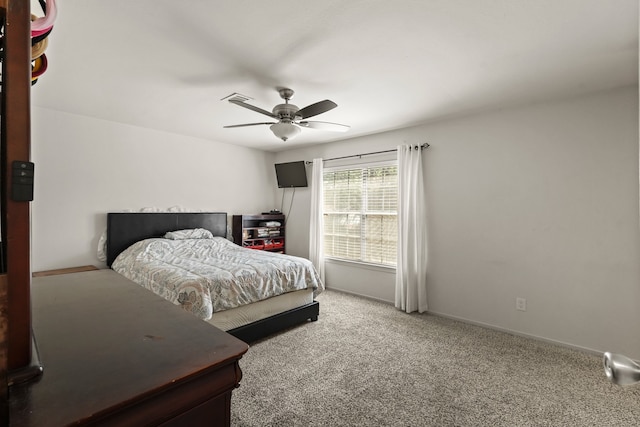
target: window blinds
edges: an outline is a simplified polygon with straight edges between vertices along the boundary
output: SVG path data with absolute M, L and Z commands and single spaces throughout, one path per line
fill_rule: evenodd
M 397 164 L 384 164 L 382 165 L 369 165 L 333 170 L 325 170 L 323 177 L 324 203 L 324 212 L 325 256 L 341 259 L 388 265 L 396 265 L 397 241 Z

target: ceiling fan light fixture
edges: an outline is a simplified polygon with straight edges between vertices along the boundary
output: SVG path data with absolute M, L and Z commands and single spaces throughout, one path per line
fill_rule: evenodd
M 246 102 L 247 97 L 235 93 L 223 99 L 238 106 L 242 107 L 267 116 L 276 121 L 253 123 L 249 123 L 225 126 L 225 128 L 235 128 L 264 125 L 270 125 L 270 129 L 276 137 L 286 142 L 290 139 L 295 138 L 301 131 L 302 127 L 320 130 L 339 132 L 345 132 L 351 127 L 335 123 L 314 121 L 307 121 L 308 118 L 313 117 L 331 110 L 338 105 L 332 101 L 325 100 L 314 103 L 300 109 L 295 105 L 289 103 L 290 99 L 294 92 L 290 89 L 280 87 L 278 90 L 285 103 L 276 105 L 271 112 Z
M 280 139 L 286 142 L 286 141 L 295 137 L 301 132 L 300 128 L 292 123 L 283 122 L 279 122 L 274 124 L 270 126 L 270 128 L 274 135 Z

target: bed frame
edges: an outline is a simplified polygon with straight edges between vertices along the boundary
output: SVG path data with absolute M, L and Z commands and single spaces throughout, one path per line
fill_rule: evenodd
M 215 212 L 201 212 L 191 213 L 181 212 L 171 213 L 163 212 L 161 213 L 107 213 L 107 266 L 111 267 L 112 263 L 119 254 L 134 243 L 144 239 L 162 237 L 167 232 L 183 229 L 202 228 L 209 230 L 215 236 L 227 237 L 227 213 Z M 246 342 L 252 342 L 309 320 L 313 321 L 317 320 L 319 313 L 319 305 L 318 301 L 313 302 L 228 331 L 227 332 Z

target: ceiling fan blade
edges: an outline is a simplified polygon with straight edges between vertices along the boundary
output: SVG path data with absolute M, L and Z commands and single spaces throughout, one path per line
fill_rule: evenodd
M 245 127 L 249 126 L 266 125 L 271 125 L 277 123 L 275 122 L 262 122 L 260 123 L 251 123 L 245 124 L 231 125 L 223 126 L 223 128 L 228 128 Z
M 258 107 L 246 103 L 242 101 L 233 99 L 228 99 L 229 102 L 254 111 L 268 116 L 277 119 L 278 117 L 273 114 L 273 113 Z
M 351 126 L 334 123 L 315 121 L 302 121 L 296 123 L 303 127 L 321 130 L 339 132 L 345 132 L 349 130 Z
M 333 101 L 327 100 L 323 100 L 305 107 L 299 110 L 296 114 L 296 116 L 300 116 L 303 120 L 304 119 L 315 116 L 328 111 L 338 106 Z

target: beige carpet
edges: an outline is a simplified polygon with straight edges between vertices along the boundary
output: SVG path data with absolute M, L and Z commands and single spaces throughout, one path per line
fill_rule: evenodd
M 429 315 L 407 315 L 386 304 L 333 291 L 327 291 L 319 296 L 321 315 L 317 322 L 308 323 L 253 344 L 241 362 L 243 377 L 240 388 L 234 391 L 232 401 L 232 426 L 640 426 L 640 388 L 620 388 L 609 383 L 604 375 L 600 357 L 529 339 Z

